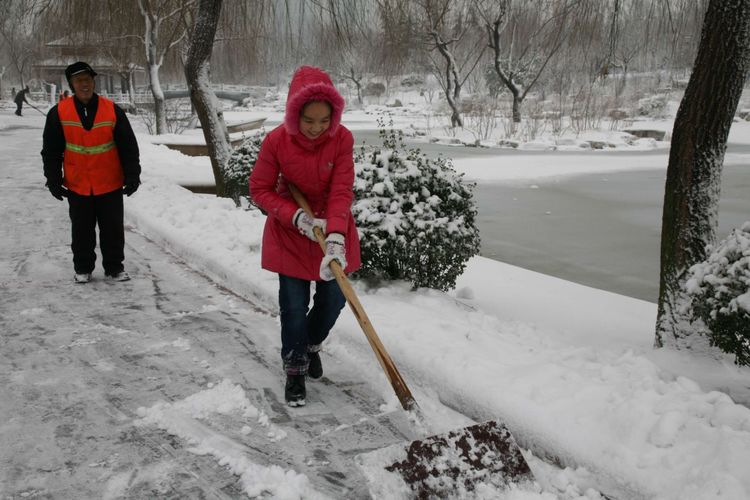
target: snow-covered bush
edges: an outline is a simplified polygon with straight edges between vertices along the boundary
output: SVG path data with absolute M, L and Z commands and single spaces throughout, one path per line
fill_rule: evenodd
M 655 95 L 638 100 L 638 113 L 640 116 L 661 117 L 665 114 L 669 97 L 665 94 L 658 94 L 660 95 Z
M 686 285 L 686 289 L 691 298 L 692 317 L 703 320 L 708 329 L 708 334 L 711 344 L 736 356 L 735 362 L 739 365 L 750 365 L 750 222 L 746 222 L 739 230 L 735 229 L 728 237 L 709 249 L 709 255 L 706 260 L 691 267 Z
M 360 277 L 382 279 L 401 279 L 411 282 L 414 287 L 427 287 L 443 290 L 452 289 L 470 257 L 478 254 L 480 239 L 475 223 L 476 210 L 472 196 L 472 185 L 464 182 L 461 174 L 455 173 L 449 158 L 430 159 L 418 149 L 406 149 L 401 131 L 386 129 L 383 120 L 378 120 L 383 146 L 368 154 L 363 150 L 355 155 L 356 169 L 354 215 L 360 233 L 363 265 L 358 273 Z
M 385 93 L 386 88 L 384 84 L 379 82 L 370 82 L 365 86 L 363 94 L 366 96 L 370 96 L 379 97 Z
M 261 144 L 265 136 L 265 129 L 259 132 L 250 136 L 242 142 L 240 146 L 235 149 L 230 158 L 225 173 L 225 179 L 227 191 L 238 206 L 240 205 L 242 197 L 249 200 L 249 195 L 248 178 L 257 159 Z
M 416 75 L 410 75 L 403 79 L 400 82 L 403 87 L 415 87 L 420 86 L 424 84 L 424 78 L 420 75 L 414 74 Z

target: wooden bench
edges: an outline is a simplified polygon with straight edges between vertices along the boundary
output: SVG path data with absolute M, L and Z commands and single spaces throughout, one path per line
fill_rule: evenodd
M 193 143 L 181 143 L 159 142 L 153 144 L 160 145 L 164 145 L 170 149 L 178 151 L 188 156 L 209 156 L 207 144 Z M 240 145 L 246 138 L 244 137 L 238 137 L 230 140 L 230 145 L 234 148 Z
M 226 124 L 228 133 L 236 133 L 260 128 L 267 118 L 259 118 L 259 119 L 228 123 Z M 202 128 L 199 122 L 194 127 L 198 129 Z
M 167 142 L 169 141 L 154 143 L 155 144 L 164 145 L 171 149 L 176 150 L 188 156 L 208 156 L 208 148 L 206 144 L 202 143 L 203 138 L 196 136 L 195 142 L 187 143 Z M 235 134 L 260 128 L 267 118 L 260 118 L 253 120 L 249 120 L 227 124 L 227 131 L 231 134 Z M 239 137 L 230 138 L 230 144 L 233 148 L 239 146 L 246 138 L 244 135 Z M 197 128 L 201 128 L 199 124 Z
M 234 133 L 257 129 L 261 127 L 266 120 L 266 118 L 261 118 L 257 119 L 227 124 L 227 129 L 229 133 Z

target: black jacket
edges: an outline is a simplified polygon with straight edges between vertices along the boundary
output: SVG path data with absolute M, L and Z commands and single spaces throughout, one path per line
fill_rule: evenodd
M 24 89 L 20 90 L 22 91 L 17 92 L 13 101 L 17 104 L 24 102 L 28 103 L 28 101 L 26 98 L 26 94 L 28 94 L 30 90 Z
M 62 183 L 63 175 L 62 169 L 63 159 L 66 143 L 58 111 L 57 105 L 49 110 L 43 134 L 43 148 L 41 152 L 44 166 L 44 174 L 49 185 Z M 113 131 L 114 139 L 126 181 L 133 179 L 139 180 L 141 169 L 139 158 L 139 149 L 133 130 L 125 113 L 119 106 L 115 105 L 116 123 Z M 84 104 L 75 97 L 73 97 L 78 115 L 85 130 L 91 130 L 98 107 L 98 95 L 95 93 L 88 104 Z

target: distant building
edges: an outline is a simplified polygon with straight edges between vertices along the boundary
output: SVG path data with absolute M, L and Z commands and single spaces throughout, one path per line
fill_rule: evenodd
M 129 86 L 128 60 L 118 61 L 113 54 L 120 54 L 127 53 L 127 48 L 122 40 L 107 42 L 88 40 L 71 35 L 46 43 L 43 57 L 34 66 L 36 76 L 43 81 L 56 84 L 59 92 L 69 88 L 64 75 L 65 68 L 70 64 L 79 60 L 89 63 L 97 73 L 97 92 L 103 94 L 127 94 Z M 136 89 L 147 86 L 148 81 L 146 72 L 144 68 L 130 63 L 133 83 Z M 139 46 L 133 46 L 132 50 L 139 50 Z

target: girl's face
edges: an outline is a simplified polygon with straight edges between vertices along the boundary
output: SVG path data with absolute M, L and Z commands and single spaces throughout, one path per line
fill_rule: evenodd
M 310 139 L 316 139 L 330 127 L 331 117 L 331 107 L 327 102 L 321 101 L 313 101 L 306 104 L 303 108 L 300 117 L 299 128 L 303 135 Z

